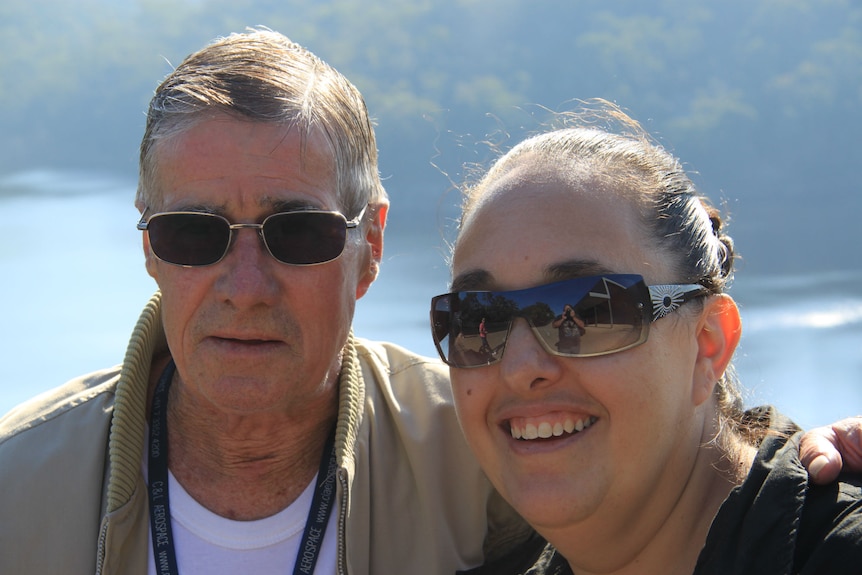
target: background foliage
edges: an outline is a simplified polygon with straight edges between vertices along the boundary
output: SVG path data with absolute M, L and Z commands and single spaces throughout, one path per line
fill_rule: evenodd
M 757 244 L 743 242 L 749 263 L 761 271 L 860 266 L 860 262 L 833 261 L 807 249 L 825 235 L 838 244 L 856 244 L 857 213 L 861 207 L 857 172 L 862 159 L 858 137 L 862 126 L 862 4 L 855 0 L 678 0 L 594 2 L 579 0 L 402 0 L 315 2 L 304 0 L 34 0 L 0 5 L 0 174 L 41 168 L 91 170 L 135 178 L 137 146 L 144 123 L 144 111 L 155 84 L 183 57 L 215 37 L 261 24 L 287 34 L 337 67 L 361 89 L 378 124 L 381 165 L 394 206 L 392 226 L 411 225 L 397 210 L 410 213 L 445 199 L 451 181 L 460 182 L 462 162 L 485 162 L 491 155 L 486 140 L 502 146 L 537 128 L 547 112 L 571 108 L 573 99 L 603 97 L 622 105 L 698 173 L 696 180 L 713 199 L 727 199 L 737 238 L 757 237 Z M 757 235 L 766 220 L 780 232 Z

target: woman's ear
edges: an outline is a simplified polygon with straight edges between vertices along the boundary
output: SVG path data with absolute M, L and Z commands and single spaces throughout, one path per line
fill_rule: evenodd
M 365 234 L 364 238 L 366 243 L 370 248 L 370 252 L 367 263 L 362 263 L 365 268 L 357 284 L 356 297 L 358 299 L 364 296 L 379 273 L 379 268 L 382 258 L 384 242 L 384 234 L 387 218 L 389 204 L 384 202 L 370 206 L 371 216 L 368 222 L 364 224 Z
M 695 405 L 699 405 L 710 397 L 715 385 L 720 379 L 729 365 L 741 337 L 741 318 L 735 302 L 729 295 L 719 294 L 707 298 L 697 329 L 698 356 L 695 368 L 693 398 Z

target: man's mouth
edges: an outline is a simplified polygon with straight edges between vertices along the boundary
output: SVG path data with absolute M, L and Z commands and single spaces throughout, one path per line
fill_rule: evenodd
M 581 418 L 569 416 L 559 416 L 561 417 L 531 418 L 529 421 L 523 418 L 510 419 L 510 431 L 513 438 L 517 440 L 527 440 L 544 439 L 563 436 L 565 434 L 574 434 L 590 427 L 598 419 L 593 416 L 586 416 Z
M 222 336 L 213 338 L 213 340 L 229 348 L 242 349 L 264 349 L 271 346 L 276 346 L 282 343 L 281 341 L 272 339 L 243 338 Z

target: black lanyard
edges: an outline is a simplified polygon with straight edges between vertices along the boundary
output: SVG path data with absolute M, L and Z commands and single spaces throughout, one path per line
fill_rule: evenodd
M 149 502 L 153 549 L 156 573 L 160 575 L 178 575 L 178 571 L 171 524 L 168 488 L 167 400 L 168 392 L 175 370 L 174 362 L 170 361 L 160 378 L 153 397 L 151 411 L 148 463 L 149 485 Z M 311 575 L 315 567 L 333 506 L 336 466 L 333 431 L 328 438 L 319 470 L 312 503 L 293 571 L 294 575 Z

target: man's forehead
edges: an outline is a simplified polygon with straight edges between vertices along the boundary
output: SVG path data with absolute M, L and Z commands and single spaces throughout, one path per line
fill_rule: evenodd
M 244 121 L 222 115 L 199 123 L 182 132 L 159 141 L 155 149 L 154 178 L 158 191 L 168 203 L 188 196 L 188 202 L 213 203 L 215 208 L 221 202 L 239 201 L 261 206 L 335 209 L 337 174 L 334 155 L 326 137 L 317 130 L 307 133 L 289 125 Z

